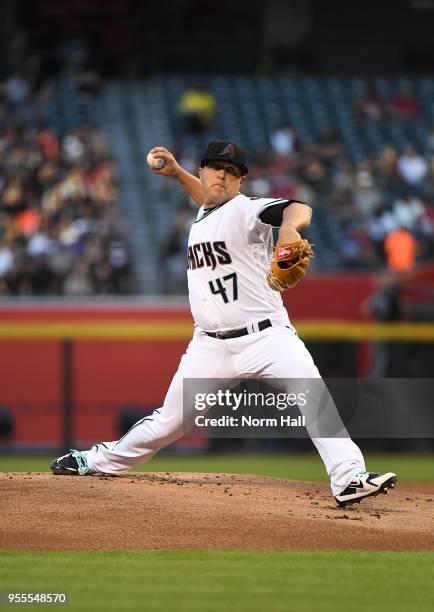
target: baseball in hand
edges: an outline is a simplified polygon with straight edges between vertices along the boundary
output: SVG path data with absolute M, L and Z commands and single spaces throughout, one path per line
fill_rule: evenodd
M 165 164 L 165 160 L 163 158 L 159 157 L 155 157 L 152 153 L 148 153 L 147 158 L 147 163 L 150 168 L 155 169 L 159 169 L 163 168 Z

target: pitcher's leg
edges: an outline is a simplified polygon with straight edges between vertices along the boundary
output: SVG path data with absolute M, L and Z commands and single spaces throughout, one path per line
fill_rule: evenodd
M 118 474 L 126 472 L 148 461 L 162 448 L 170 444 L 187 433 L 183 428 L 183 379 L 179 370 L 173 379 L 168 391 L 162 408 L 157 409 L 151 414 L 143 418 L 133 425 L 127 433 L 119 440 L 114 442 L 95 444 L 89 451 L 85 452 L 88 465 L 92 472 Z
M 335 495 L 345 489 L 355 476 L 366 469 L 363 456 L 359 448 L 350 438 L 341 420 L 333 399 L 322 381 L 320 374 L 308 350 L 292 328 L 280 327 L 264 331 L 260 342 L 246 351 L 245 364 L 245 371 L 259 371 L 259 360 L 268 360 L 267 368 L 262 370 L 262 377 L 277 379 L 284 385 L 287 378 L 291 391 L 297 390 L 306 391 L 306 385 L 311 387 L 309 401 L 305 407 L 300 406 L 300 411 L 306 418 L 308 432 L 322 459 L 331 482 L 332 493 Z
M 187 434 L 193 426 L 192 415 L 196 388 L 194 379 L 205 379 L 204 386 L 215 385 L 213 378 L 230 377 L 234 374 L 230 355 L 225 355 L 225 344 L 204 335 L 195 334 L 182 358 L 178 369 L 167 392 L 163 406 L 137 422 L 119 441 L 97 444 L 84 453 L 90 471 L 114 474 L 123 473 L 148 461 L 161 449 Z
M 312 441 L 316 447 L 326 468 L 327 473 L 330 478 L 332 493 L 336 495 L 345 489 L 357 474 L 366 469 L 363 456 L 358 446 L 348 437 L 335 438 L 312 438 Z

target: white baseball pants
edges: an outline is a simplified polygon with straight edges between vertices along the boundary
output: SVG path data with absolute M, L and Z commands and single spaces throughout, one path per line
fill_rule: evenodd
M 232 339 L 213 339 L 197 329 L 187 348 L 169 388 L 162 407 L 137 422 L 120 440 L 95 444 L 86 454 L 88 465 L 91 470 L 98 473 L 121 474 L 150 460 L 158 451 L 186 434 L 183 406 L 183 378 L 198 378 L 231 380 L 236 378 L 295 379 L 319 379 L 320 374 L 303 342 L 299 339 L 294 329 L 283 326 L 273 326 L 263 331 Z M 356 474 L 365 469 L 364 459 L 359 448 L 348 436 L 336 437 L 318 437 L 308 432 L 321 457 L 331 481 L 332 494 L 336 495 L 345 489 Z

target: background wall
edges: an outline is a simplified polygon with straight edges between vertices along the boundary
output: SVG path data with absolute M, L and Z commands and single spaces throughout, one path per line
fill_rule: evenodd
M 193 331 L 192 319 L 187 304 L 181 303 L 170 305 L 166 302 L 148 304 L 138 301 L 121 302 L 55 303 L 19 302 L 4 304 L 0 307 L 0 407 L 6 408 L 13 417 L 13 433 L 5 436 L 0 424 L 0 448 L 22 449 L 66 446 L 70 444 L 85 446 L 98 440 L 117 439 L 127 424 L 162 404 L 166 391 Z M 369 300 L 376 282 L 374 276 L 366 274 L 358 277 L 347 275 L 310 276 L 295 291 L 285 293 L 286 307 L 324 376 L 335 377 L 352 377 L 369 375 L 373 364 L 372 333 L 377 326 L 366 321 L 367 314 L 359 305 Z M 195 439 L 188 439 L 181 444 L 196 447 L 198 443 Z M 65 418 L 69 419 L 70 427 L 65 431 Z

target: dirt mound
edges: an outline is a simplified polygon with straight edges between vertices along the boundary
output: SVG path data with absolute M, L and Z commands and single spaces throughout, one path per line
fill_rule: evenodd
M 65 477 L 42 473 L 0 473 L 0 548 L 56 549 L 201 548 L 327 548 L 355 548 L 379 550 L 434 550 L 434 487 L 421 485 L 419 493 L 416 485 L 406 491 L 403 486 L 388 494 L 364 500 L 362 504 L 343 509 L 337 506 L 326 485 L 253 476 L 220 474 L 136 473 L 120 477 L 95 476 L 87 477 Z

